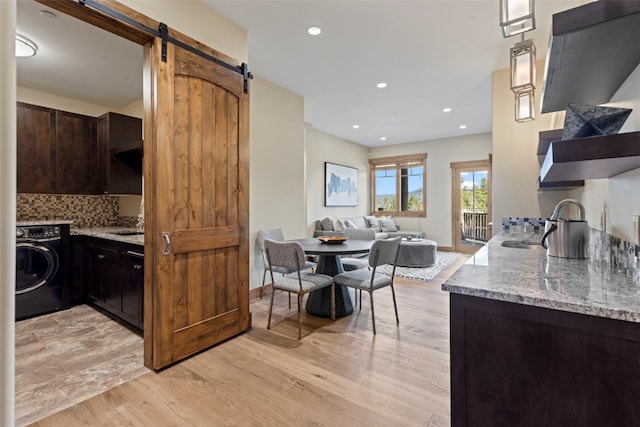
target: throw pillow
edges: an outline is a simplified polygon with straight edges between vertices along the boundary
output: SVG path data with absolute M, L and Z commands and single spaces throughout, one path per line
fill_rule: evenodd
M 357 228 L 355 223 L 352 221 L 346 218 L 345 223 L 346 228 Z
M 326 217 L 321 220 L 322 229 L 325 231 L 333 231 L 333 220 L 330 218 Z
M 378 218 L 374 216 L 366 216 L 365 219 L 367 220 L 369 228 L 373 228 L 376 232 L 378 232 L 382 231 L 380 223 Z
M 396 232 L 397 228 L 394 221 L 392 217 L 380 217 L 379 220 L 382 232 Z
M 345 221 L 343 219 L 337 218 L 336 218 L 333 223 L 333 225 L 334 231 L 338 231 L 343 232 L 346 227 Z

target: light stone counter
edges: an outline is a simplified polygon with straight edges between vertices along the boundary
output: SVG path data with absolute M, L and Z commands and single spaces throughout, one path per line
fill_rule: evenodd
M 136 228 L 120 227 L 99 227 L 95 228 L 87 228 L 71 229 L 71 235 L 81 235 L 99 238 L 131 244 L 140 245 L 144 246 L 144 235 L 142 234 L 123 236 L 124 235 L 113 234 L 120 232 L 135 232 Z
M 547 257 L 545 249 L 540 246 L 534 249 L 509 248 L 501 246 L 502 241 L 514 239 L 506 234 L 496 236 L 482 248 L 442 284 L 442 289 L 448 292 L 489 299 L 627 321 L 640 323 L 640 281 L 635 277 L 611 269 L 610 265 L 604 262 L 591 259 L 582 260 Z

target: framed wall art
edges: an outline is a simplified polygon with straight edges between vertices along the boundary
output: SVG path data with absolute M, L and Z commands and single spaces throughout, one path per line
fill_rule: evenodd
M 325 162 L 325 206 L 329 207 L 334 206 L 357 206 L 358 202 L 358 169 L 356 168 Z

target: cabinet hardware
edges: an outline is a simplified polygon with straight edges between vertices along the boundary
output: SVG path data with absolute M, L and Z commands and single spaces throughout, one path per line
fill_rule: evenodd
M 128 250 L 127 249 L 126 254 L 135 256 L 140 257 L 144 257 L 144 254 L 139 252 Z
M 98 254 L 97 258 L 100 259 L 104 259 L 105 257 L 106 256 L 102 254 Z
M 165 247 L 162 253 L 163 255 L 167 255 L 170 254 L 171 245 L 170 234 L 169 232 L 163 232 L 162 235 L 164 237 L 165 241 Z
M 142 265 L 138 264 L 134 264 L 133 267 L 134 269 L 138 270 L 142 269 Z

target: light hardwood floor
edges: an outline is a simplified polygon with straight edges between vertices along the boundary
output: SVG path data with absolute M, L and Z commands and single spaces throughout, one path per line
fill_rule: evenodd
M 335 321 L 303 314 L 303 338 L 298 342 L 295 300 L 292 309 L 288 309 L 286 294 L 276 294 L 271 331 L 266 329 L 269 297 L 251 302 L 252 326 L 250 331 L 158 373 L 148 373 L 37 422 L 33 426 L 215 426 L 219 425 L 256 426 L 449 426 L 449 295 L 440 288 L 443 280 L 468 258 L 461 257 L 431 282 L 419 282 L 396 277 L 396 290 L 400 320 L 400 326 L 395 324 L 390 289 L 375 292 L 377 336 L 372 335 L 368 295 L 364 294 L 362 311 Z

